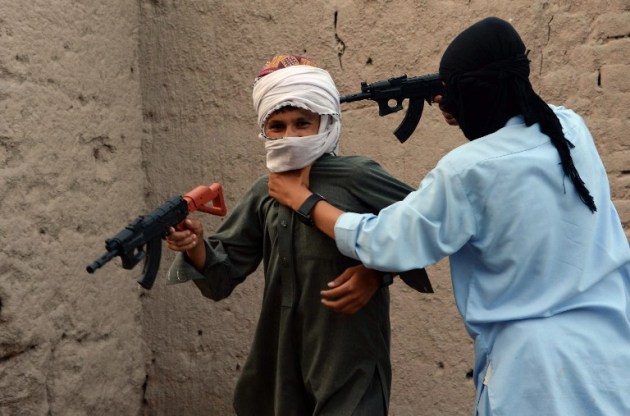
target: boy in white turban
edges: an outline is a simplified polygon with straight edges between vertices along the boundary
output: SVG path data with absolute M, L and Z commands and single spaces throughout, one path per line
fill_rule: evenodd
M 216 233 L 204 241 L 201 222 L 187 218 L 185 231 L 171 231 L 167 240 L 170 248 L 180 252 L 169 272 L 169 283 L 192 280 L 204 295 L 215 300 L 223 299 L 264 261 L 265 287 L 260 318 L 251 351 L 236 387 L 233 406 L 239 416 L 371 415 L 380 416 L 387 414 L 391 376 L 390 353 L 389 294 L 385 282 L 390 275 L 366 268 L 358 262 L 340 254 L 332 240 L 312 226 L 307 205 L 298 215 L 268 196 L 268 179 L 266 175 L 255 182 Z M 307 58 L 293 55 L 280 55 L 268 62 L 258 76 L 254 85 L 253 99 L 267 156 L 267 167 L 272 172 L 282 172 L 312 165 L 310 185 L 318 194 L 307 204 L 313 205 L 322 197 L 344 210 L 376 213 L 382 208 L 405 197 L 412 188 L 395 179 L 374 162 L 365 158 L 337 156 L 341 128 L 338 92 L 330 75 Z M 432 292 L 425 270 L 419 269 L 402 274 L 402 278 L 422 292 Z

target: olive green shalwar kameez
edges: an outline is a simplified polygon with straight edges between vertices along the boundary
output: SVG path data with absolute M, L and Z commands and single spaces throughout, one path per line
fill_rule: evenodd
M 179 253 L 169 272 L 169 284 L 192 280 L 204 295 L 215 300 L 223 299 L 263 262 L 265 286 L 260 317 L 249 356 L 243 368 L 234 396 L 234 407 L 239 416 L 258 416 L 353 415 L 370 386 L 376 386 L 382 396 L 383 409 L 387 408 L 391 383 L 389 297 L 388 288 L 380 289 L 365 307 L 353 315 L 335 313 L 320 303 L 320 291 L 327 288 L 327 283 L 358 262 L 340 254 L 334 241 L 319 231 L 300 222 L 290 209 L 279 204 L 268 195 L 267 176 L 258 179 L 237 205 L 216 233 L 206 240 L 207 258 L 203 273 L 199 272 Z M 310 188 L 323 196 L 335 206 L 345 211 L 377 213 L 381 209 L 405 197 L 413 189 L 390 175 L 374 162 L 359 156 L 344 157 L 325 155 L 313 165 L 310 175 Z M 420 291 L 431 292 L 430 285 L 423 270 L 407 272 L 422 281 Z

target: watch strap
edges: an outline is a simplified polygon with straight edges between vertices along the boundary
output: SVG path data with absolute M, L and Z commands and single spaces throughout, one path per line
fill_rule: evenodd
M 326 199 L 318 193 L 312 193 L 303 203 L 296 212 L 299 220 L 305 224 L 312 227 L 314 223 L 311 216 L 311 212 L 317 203 Z

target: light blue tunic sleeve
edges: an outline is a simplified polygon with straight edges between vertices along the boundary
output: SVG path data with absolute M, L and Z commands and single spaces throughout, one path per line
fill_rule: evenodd
M 396 272 L 425 267 L 459 250 L 475 232 L 475 217 L 457 172 L 446 163 L 439 163 L 423 180 L 417 190 L 408 195 L 405 199 L 382 210 L 378 215 L 346 213 L 339 218 L 335 225 L 335 236 L 338 248 L 343 254 L 361 261 L 369 267 Z

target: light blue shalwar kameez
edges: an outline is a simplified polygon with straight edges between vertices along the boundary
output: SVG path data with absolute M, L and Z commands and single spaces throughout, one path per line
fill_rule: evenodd
M 476 415 L 541 416 L 630 416 L 630 248 L 611 198 L 607 176 L 590 133 L 580 116 L 565 108 L 552 106 L 563 126 L 565 136 L 576 146 L 571 152 L 575 165 L 596 203 L 597 212 L 593 214 L 580 200 L 569 178 L 564 176 L 556 149 L 536 125 L 527 127 L 521 117 L 514 117 L 499 131 L 468 143 L 447 154 L 406 199 L 383 210 L 378 216 L 347 213 L 342 215 L 335 225 L 337 245 L 342 253 L 359 259 L 369 267 L 400 271 L 427 266 L 449 255 L 456 304 L 475 343 L 475 381 L 477 388 Z

